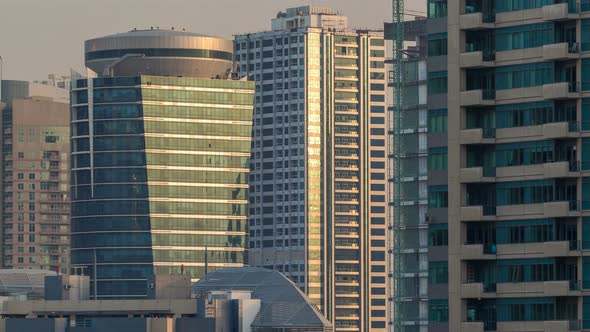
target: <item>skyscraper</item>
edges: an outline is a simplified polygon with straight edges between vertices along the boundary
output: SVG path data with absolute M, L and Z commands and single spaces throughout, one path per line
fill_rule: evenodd
M 581 320 L 590 307 L 586 297 L 581 296 L 590 285 L 589 257 L 586 252 L 590 230 L 588 217 L 590 185 L 587 175 L 590 141 L 586 138 L 590 116 L 587 95 L 590 71 L 588 19 L 581 19 L 590 10 L 583 0 L 581 6 L 576 1 L 514 3 L 510 1 L 448 1 L 448 40 L 449 122 L 449 220 L 453 221 L 449 226 L 449 330 L 542 330 L 567 331 L 582 330 Z
M 448 173 L 448 186 L 439 191 L 428 190 L 428 205 L 441 199 L 448 207 L 446 232 L 438 233 L 439 218 L 429 211 L 428 218 L 398 219 L 393 225 L 401 225 L 408 220 L 428 230 L 430 241 L 428 248 L 428 290 L 407 301 L 416 303 L 412 311 L 398 311 L 392 321 L 402 325 L 402 331 L 418 331 L 410 322 L 419 322 L 420 331 L 577 331 L 589 328 L 590 301 L 584 294 L 590 286 L 589 258 L 586 252 L 590 235 L 588 165 L 590 145 L 587 135 L 590 110 L 587 92 L 590 88 L 589 21 L 586 16 L 590 9 L 586 1 L 488 1 L 428 0 L 429 10 L 422 45 L 428 45 L 424 55 L 427 69 L 419 80 L 427 83 L 428 92 L 427 107 L 431 115 L 431 90 L 444 91 L 448 110 L 447 147 L 441 160 Z M 406 70 L 403 84 L 406 95 L 413 76 Z M 407 243 L 392 252 L 412 252 L 412 243 Z M 411 269 L 401 264 L 401 272 L 391 271 L 398 278 Z M 441 289 L 448 286 L 448 300 L 442 301 Z M 403 107 L 394 108 L 398 113 L 410 107 L 405 96 Z M 428 140 L 428 160 L 438 160 L 432 153 Z M 403 127 L 392 131 L 402 137 Z
M 255 104 L 250 183 L 250 264 L 279 270 L 300 286 L 334 324 L 337 331 L 378 331 L 386 328 L 386 307 L 385 166 L 385 97 L 384 44 L 382 32 L 349 30 L 346 18 L 328 7 L 305 6 L 285 10 L 272 19 L 272 31 L 238 35 L 235 39 L 236 60 L 239 64 L 240 75 L 256 83 Z
M 253 83 L 228 79 L 232 65 L 232 41 L 180 31 L 158 29 L 124 33 L 86 41 L 86 64 L 101 77 L 74 81 L 72 88 L 72 191 L 73 207 L 72 236 L 72 265 L 88 267 L 93 277 L 96 264 L 97 298 L 131 298 L 146 296 L 146 277 L 153 274 L 190 274 L 193 279 L 200 279 L 205 272 L 228 267 L 242 266 L 247 259 L 246 226 L 253 92 Z
M 70 202 L 68 177 L 70 145 L 69 140 L 69 128 L 68 91 L 51 86 L 23 81 L 4 81 L 1 86 L 2 100 L 7 106 L 2 111 L 2 243 L 2 268 L 28 268 L 52 270 L 58 272 L 66 272 L 69 264 Z
M 448 235 L 447 216 L 447 105 L 446 75 L 447 59 L 446 23 L 440 19 L 430 18 L 403 22 L 405 43 L 401 68 L 391 68 L 392 72 L 396 70 L 402 70 L 402 82 L 398 85 L 393 80 L 394 75 L 390 75 L 389 87 L 397 88 L 403 102 L 402 106 L 392 105 L 390 147 L 391 164 L 390 184 L 392 188 L 390 223 L 392 253 L 391 275 L 393 279 L 392 304 L 394 311 L 392 325 L 396 331 L 448 331 L 447 242 Z M 393 25 L 387 23 L 385 28 L 388 44 L 396 38 Z M 394 61 L 391 66 L 399 65 Z

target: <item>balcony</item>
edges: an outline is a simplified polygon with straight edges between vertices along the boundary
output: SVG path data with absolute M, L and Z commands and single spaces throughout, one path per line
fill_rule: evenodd
M 571 15 L 569 5 L 566 1 L 565 3 L 561 3 L 549 5 L 542 6 L 543 21 L 557 21 L 571 19 L 576 19 L 576 14 Z
M 560 241 L 550 241 L 544 242 L 524 243 L 502 244 L 497 245 L 497 256 L 503 259 L 509 259 L 519 257 L 525 255 L 532 255 L 546 257 L 565 257 L 578 255 L 579 253 L 575 251 L 577 245 L 576 241 L 572 242 L 565 240 Z
M 460 29 L 465 30 L 476 30 L 491 29 L 495 27 L 494 21 L 495 17 L 493 13 L 486 13 L 479 12 L 475 13 L 469 13 L 460 15 Z
M 460 54 L 460 64 L 461 68 L 482 68 L 491 67 L 495 66 L 494 56 L 494 52 L 474 51 L 469 52 L 465 52 Z
M 556 296 L 579 296 L 579 291 L 577 288 L 578 281 L 573 282 L 569 280 L 560 280 L 558 281 L 532 282 L 521 282 L 499 283 L 496 286 L 496 293 L 497 297 L 538 297 L 547 296 L 551 297 Z
M 534 218 L 546 218 L 567 217 L 571 217 L 579 215 L 578 208 L 579 203 L 576 201 L 556 201 L 551 202 L 528 204 L 508 205 L 498 206 L 496 216 L 501 217 L 506 219 L 527 217 Z
M 555 320 L 553 321 L 521 321 L 497 322 L 497 332 L 517 332 L 515 331 L 524 332 L 540 331 L 561 332 L 565 332 L 570 331 L 570 321 L 566 320 Z
M 540 164 L 502 167 L 497 167 L 495 180 L 502 181 L 528 180 L 539 179 L 564 178 L 579 176 L 578 168 L 576 160 L 571 162 L 567 161 L 560 161 L 558 162 L 552 162 Z
M 464 145 L 473 144 L 494 144 L 495 142 L 496 132 L 495 128 L 477 128 L 473 129 L 464 129 L 460 131 L 460 143 Z
M 546 84 L 542 86 L 542 91 L 544 99 L 548 100 L 565 99 L 572 99 L 579 98 L 579 91 L 580 91 L 578 82 L 560 82 L 558 83 Z
M 461 286 L 461 298 L 468 299 L 479 299 L 489 297 L 494 297 L 493 292 L 487 292 L 485 287 L 483 283 L 462 283 Z
M 465 244 L 461 246 L 461 256 L 463 260 L 489 260 L 487 259 L 495 260 L 496 258 L 495 252 L 496 248 L 488 244 Z
M 573 131 L 577 131 L 577 123 L 573 122 L 571 123 L 563 121 L 565 122 L 555 122 L 532 126 L 507 128 L 502 128 L 496 129 L 496 143 L 502 143 L 511 141 L 517 139 L 537 140 L 576 137 Z
M 484 330 L 484 322 L 461 322 L 461 331 L 464 332 L 483 332 Z
M 496 171 L 496 167 L 472 167 L 468 168 L 460 168 L 460 183 L 470 183 L 491 182 L 495 182 Z
M 496 216 L 496 206 L 462 206 L 460 213 L 461 221 L 491 221 L 495 220 Z
M 476 90 L 472 90 L 462 91 L 460 96 L 461 100 L 461 106 L 488 106 L 495 105 L 495 99 L 496 95 L 495 90 L 483 90 L 480 89 Z
M 561 60 L 574 59 L 578 58 L 579 46 L 577 43 L 569 43 L 565 42 L 563 43 L 559 43 L 555 44 L 545 45 L 542 47 L 543 53 L 543 60 Z

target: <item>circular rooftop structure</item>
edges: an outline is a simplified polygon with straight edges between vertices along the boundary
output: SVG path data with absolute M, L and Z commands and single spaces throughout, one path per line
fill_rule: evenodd
M 179 30 L 164 30 L 160 29 L 134 30 L 93 39 L 85 41 L 85 62 L 87 67 L 94 71 L 100 76 L 133 76 L 140 75 L 177 76 L 203 78 L 226 78 L 231 69 L 233 60 L 233 42 L 225 39 Z

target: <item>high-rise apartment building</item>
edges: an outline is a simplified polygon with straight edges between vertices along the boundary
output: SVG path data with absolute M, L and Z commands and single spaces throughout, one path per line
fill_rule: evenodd
M 334 324 L 336 331 L 378 331 L 387 328 L 386 306 L 387 294 L 386 286 L 385 159 L 385 97 L 384 42 L 382 32 L 348 30 L 347 19 L 329 8 L 307 6 L 287 9 L 272 20 L 272 30 L 235 36 L 235 49 L 240 75 L 256 83 L 250 182 L 250 264 L 279 270 L 300 286 Z
M 590 286 L 590 259 L 588 255 L 590 232 L 590 173 L 590 140 L 588 135 L 590 114 L 590 28 L 590 4 L 586 1 L 487 1 L 429 0 L 427 26 L 427 68 L 425 77 L 428 93 L 428 108 L 430 113 L 431 89 L 446 91 L 448 146 L 443 158 L 448 174 L 448 184 L 441 193 L 428 189 L 428 205 L 443 197 L 448 209 L 448 223 L 444 249 L 428 245 L 428 274 L 428 295 L 415 300 L 420 311 L 397 311 L 392 320 L 403 326 L 403 331 L 441 330 L 443 325 L 434 326 L 435 320 L 448 322 L 448 331 L 580 331 L 590 328 L 590 297 L 586 296 Z M 441 303 L 433 294 L 433 280 L 443 280 L 448 288 L 448 300 Z M 415 219 L 434 241 L 437 234 L 431 226 L 438 224 L 437 216 L 429 214 L 425 220 Z M 433 68 L 433 58 L 446 53 L 446 66 Z M 409 321 L 423 321 L 422 328 L 402 325 Z M 404 89 L 407 94 L 411 79 L 405 78 Z M 396 112 L 406 108 L 408 99 L 404 98 L 403 108 L 394 108 Z M 435 159 L 428 145 L 428 160 Z M 392 275 L 399 277 L 401 273 L 392 270 Z
M 572 1 L 449 1 L 448 5 L 449 169 L 449 226 L 449 329 L 499 331 L 529 330 L 576 331 L 582 329 L 583 312 L 590 310 L 590 298 L 583 296 L 590 285 L 590 259 L 587 255 L 590 220 L 588 216 L 590 193 L 589 173 L 590 141 L 587 136 L 590 113 L 588 94 L 590 87 L 590 53 L 589 4 Z
M 189 274 L 195 281 L 207 272 L 228 267 L 240 267 L 247 261 L 247 224 L 248 180 L 254 86 L 251 82 L 228 79 L 232 65 L 233 42 L 181 31 L 150 30 L 129 32 L 86 41 L 86 64 L 101 77 L 74 81 L 72 87 L 72 266 L 88 266 L 92 284 L 92 295 L 96 281 L 97 298 L 140 298 L 146 296 L 146 277 L 156 274 Z
M 68 91 L 51 86 L 23 81 L 9 81 L 5 80 L 1 82 L 2 98 L 5 107 L 2 111 L 2 141 L 0 146 L 2 158 L 2 194 L 1 198 L 2 218 L 2 268 L 27 269 L 43 269 L 66 273 L 69 265 L 70 233 L 69 158 L 70 151 L 69 132 L 69 112 Z

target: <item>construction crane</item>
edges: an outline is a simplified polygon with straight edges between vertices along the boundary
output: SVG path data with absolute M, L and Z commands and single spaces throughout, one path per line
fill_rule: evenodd
M 389 278 L 390 285 L 389 312 L 390 321 L 389 330 L 397 332 L 401 330 L 402 316 L 401 318 L 400 302 L 402 298 L 401 281 L 402 268 L 403 230 L 400 207 L 401 199 L 401 166 L 402 142 L 403 136 L 401 132 L 403 112 L 404 87 L 403 72 L 404 42 L 404 0 L 392 0 L 393 15 L 392 28 L 393 28 L 392 59 L 391 71 L 389 75 L 389 82 L 393 89 L 393 111 L 390 115 L 393 121 L 388 121 L 393 127 L 389 129 L 390 135 L 389 156 L 392 166 L 388 168 L 389 172 L 390 194 L 390 218 L 389 237 L 391 241 L 390 252 L 388 256 L 390 273 Z

